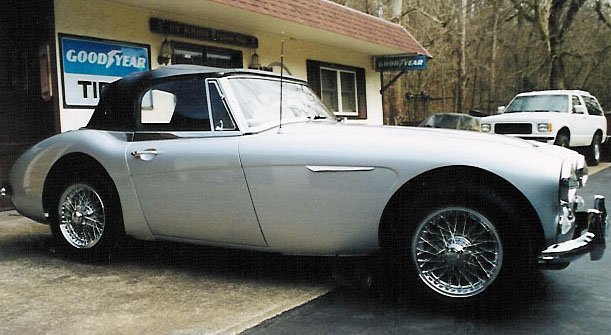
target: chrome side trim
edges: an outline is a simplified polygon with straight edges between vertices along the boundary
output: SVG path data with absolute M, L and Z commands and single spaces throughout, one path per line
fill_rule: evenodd
M 366 171 L 373 171 L 374 167 L 349 166 L 306 166 L 307 169 L 313 172 L 345 172 Z

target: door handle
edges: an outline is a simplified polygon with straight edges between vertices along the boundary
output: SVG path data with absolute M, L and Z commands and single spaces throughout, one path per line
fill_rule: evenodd
M 135 158 L 142 159 L 140 160 L 147 161 L 151 160 L 154 158 L 158 155 L 158 151 L 155 149 L 148 149 L 140 151 L 135 151 L 131 152 L 131 155 Z

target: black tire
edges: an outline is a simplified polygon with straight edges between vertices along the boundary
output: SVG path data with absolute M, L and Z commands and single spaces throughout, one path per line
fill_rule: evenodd
M 506 199 L 501 197 L 488 187 L 475 185 L 464 184 L 451 187 L 435 188 L 428 198 L 424 197 L 414 203 L 405 203 L 398 207 L 392 216 L 393 231 L 396 235 L 391 250 L 395 275 L 404 278 L 397 280 L 410 290 L 416 289 L 427 296 L 451 305 L 470 303 L 493 296 L 496 292 L 503 296 L 517 289 L 520 282 L 528 282 L 527 277 L 534 271 L 534 260 L 527 219 L 522 222 L 517 221 L 521 213 Z
M 602 136 L 598 133 L 594 135 L 591 145 L 588 147 L 586 156 L 588 165 L 592 166 L 596 166 L 600 163 L 602 154 Z
M 108 257 L 113 246 L 122 232 L 121 210 L 116 191 L 112 183 L 96 177 L 83 177 L 74 175 L 71 179 L 66 181 L 59 187 L 54 200 L 54 205 L 51 210 L 51 229 L 56 247 L 61 251 L 77 256 L 82 256 L 93 259 L 100 259 Z
M 570 143 L 570 139 L 569 135 L 564 132 L 561 132 L 557 134 L 554 144 L 565 148 L 569 148 Z

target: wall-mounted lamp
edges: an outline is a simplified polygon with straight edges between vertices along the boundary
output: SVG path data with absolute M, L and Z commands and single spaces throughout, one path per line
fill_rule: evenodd
M 173 52 L 171 43 L 166 38 L 162 43 L 160 49 L 159 55 L 157 60 L 159 64 L 162 64 L 167 65 L 170 61 L 172 58 Z
M 258 70 L 261 69 L 262 66 L 261 65 L 259 56 L 257 52 L 256 51 L 252 54 L 249 65 L 249 69 L 254 69 Z

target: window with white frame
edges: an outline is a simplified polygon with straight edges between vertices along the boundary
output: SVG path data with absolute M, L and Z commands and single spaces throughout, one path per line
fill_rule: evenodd
M 307 63 L 308 79 L 309 85 L 319 96 L 329 109 L 333 111 L 335 115 L 352 119 L 367 119 L 366 106 L 365 79 L 365 69 L 337 64 L 308 60 Z
M 321 99 L 336 115 L 343 116 L 358 116 L 356 88 L 356 73 L 352 71 L 347 71 L 325 68 L 320 68 L 321 94 Z

